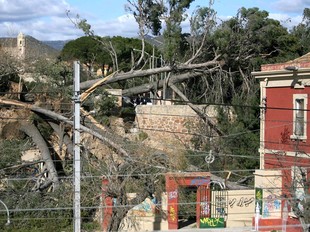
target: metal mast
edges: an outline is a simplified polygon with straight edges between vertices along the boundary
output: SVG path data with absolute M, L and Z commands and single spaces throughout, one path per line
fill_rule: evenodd
M 81 221 L 80 198 L 80 175 L 81 171 L 80 152 L 80 65 L 78 61 L 74 61 L 74 87 L 73 91 L 74 111 L 74 232 L 80 232 L 81 230 Z

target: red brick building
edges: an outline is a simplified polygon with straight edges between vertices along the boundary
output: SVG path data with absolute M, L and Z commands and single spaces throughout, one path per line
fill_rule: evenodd
M 307 181 L 309 181 L 310 167 L 310 106 L 309 102 L 310 92 L 310 53 L 291 61 L 278 64 L 262 65 L 261 71 L 251 73 L 260 81 L 261 100 L 261 112 L 260 151 L 260 169 L 255 172 L 256 201 L 258 204 L 260 217 L 259 224 L 262 231 L 264 226 L 271 226 L 264 230 L 273 230 L 282 229 L 286 226 L 286 231 L 302 231 L 301 224 L 302 218 L 298 217 L 298 209 L 302 214 L 306 213 L 304 207 L 307 195 L 309 197 L 309 184 L 307 187 Z

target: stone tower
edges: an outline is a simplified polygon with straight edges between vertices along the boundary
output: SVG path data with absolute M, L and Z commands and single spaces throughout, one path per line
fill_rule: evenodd
M 21 32 L 20 32 L 17 37 L 17 54 L 20 59 L 24 59 L 25 57 L 26 43 L 25 39 L 25 35 Z

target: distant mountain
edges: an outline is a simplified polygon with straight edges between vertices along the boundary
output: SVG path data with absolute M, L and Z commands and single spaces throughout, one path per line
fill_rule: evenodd
M 56 41 L 41 41 L 45 44 L 59 51 L 61 51 L 65 45 L 65 44 L 69 42 L 71 40 L 58 40 Z
M 164 39 L 163 36 L 159 36 L 155 37 L 153 36 L 147 35 L 146 34 L 145 39 L 149 44 L 153 45 L 158 48 L 160 49 L 162 48 L 164 43 Z
M 146 41 L 150 44 L 155 46 L 159 48 L 159 49 L 163 47 L 163 45 L 164 41 L 163 36 L 159 36 L 155 37 L 154 36 L 146 35 L 145 38 Z M 71 41 L 69 40 L 56 40 L 54 41 L 40 41 L 43 43 L 59 51 L 61 51 L 65 45 L 67 43 Z

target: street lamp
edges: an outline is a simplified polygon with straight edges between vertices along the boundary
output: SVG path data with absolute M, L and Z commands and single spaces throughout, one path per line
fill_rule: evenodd
M 8 208 L 4 202 L 0 200 L 0 201 L 4 206 L 6 210 L 7 214 L 7 223 L 4 225 L 9 225 L 10 223 L 10 217 Z

